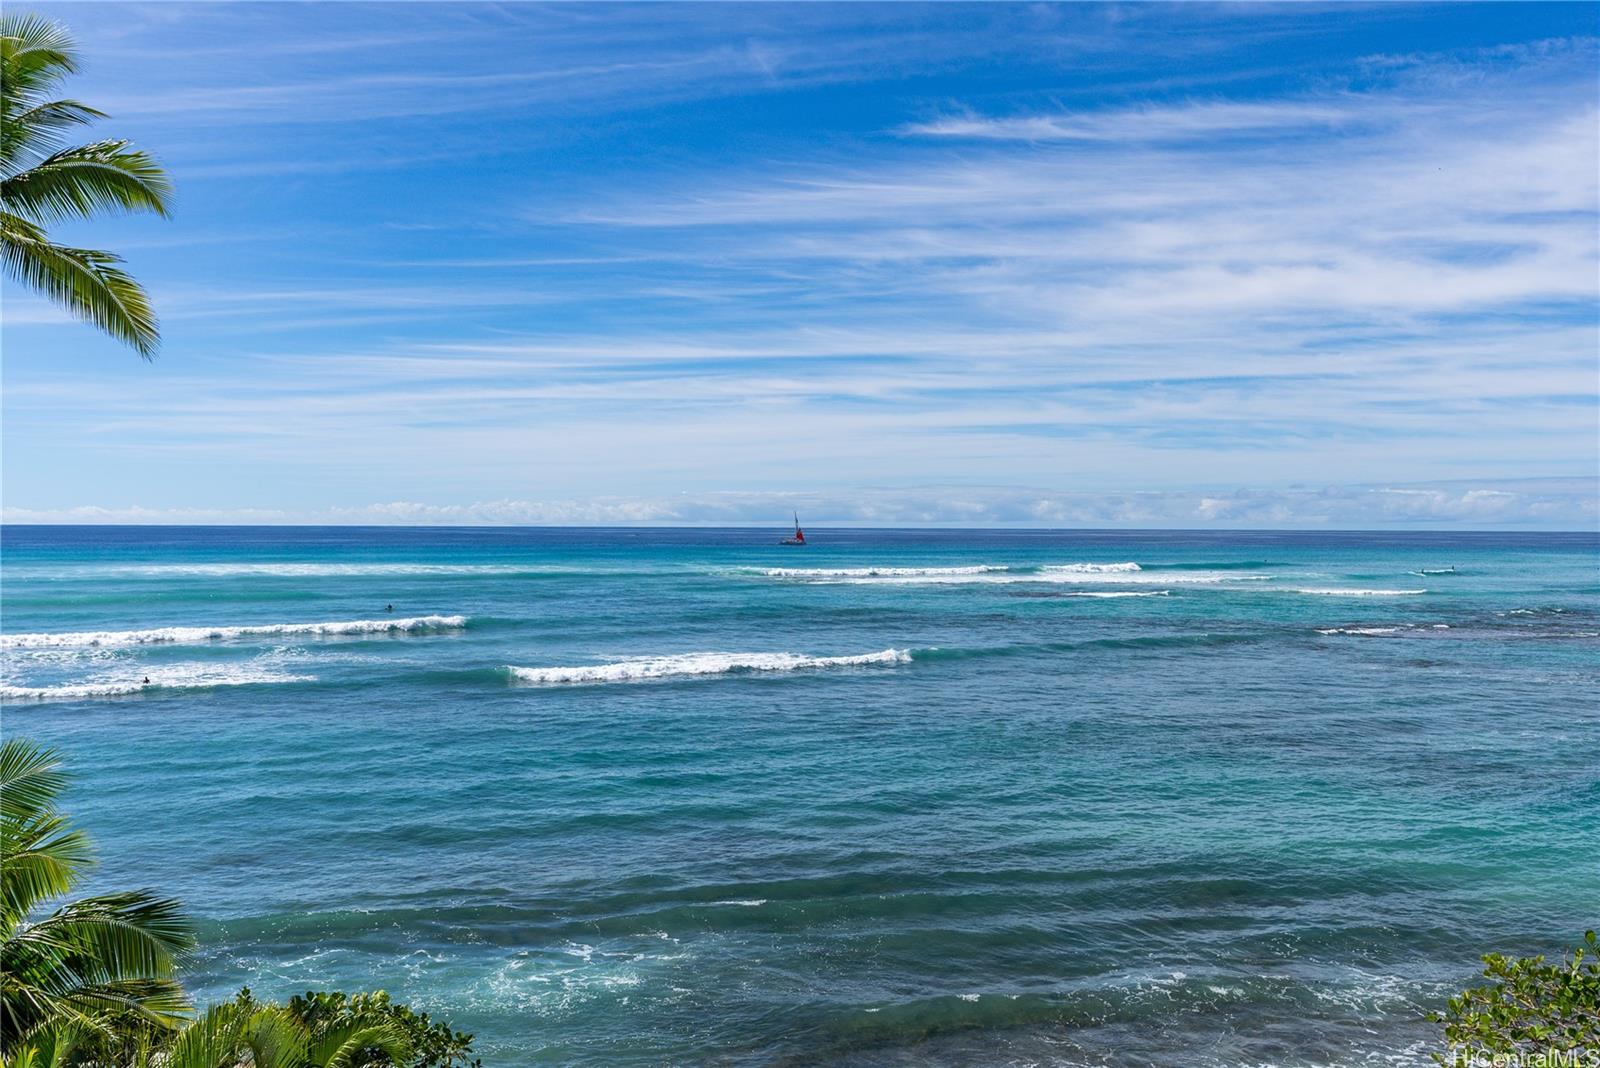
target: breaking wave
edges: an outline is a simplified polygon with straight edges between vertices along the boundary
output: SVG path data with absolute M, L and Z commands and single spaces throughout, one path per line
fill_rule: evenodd
M 1450 635 L 1441 635 L 1437 632 L 1453 630 L 1452 626 L 1443 623 L 1427 624 L 1406 623 L 1393 625 L 1381 626 L 1320 628 L 1316 632 L 1323 635 L 1378 636 L 1401 635 L 1415 637 L 1446 637 Z
M 213 563 L 80 565 L 69 569 L 24 567 L 22 573 L 30 577 L 148 576 L 153 577 L 324 577 L 397 575 L 501 575 L 543 573 L 554 569 L 514 564 L 445 564 L 390 562 L 348 563 L 316 562 L 256 562 L 238 561 Z
M 890 578 L 933 578 L 966 576 L 1011 571 L 1006 565 L 973 565 L 948 567 L 869 567 L 847 568 L 769 568 L 762 571 L 766 577 L 811 579 Z
M 148 644 L 194 644 L 226 639 L 265 637 L 318 637 L 417 632 L 462 628 L 468 623 L 465 616 L 430 615 L 408 618 L 231 626 L 171 627 L 144 630 L 13 634 L 0 636 L 0 649 L 122 646 Z
M 1301 594 L 1327 596 L 1402 596 L 1421 595 L 1427 593 L 1427 589 L 1372 589 L 1350 588 L 1346 589 L 1336 588 L 1299 588 L 1292 591 Z
M 909 650 L 891 648 L 873 653 L 839 656 L 811 656 L 786 652 L 770 653 L 739 653 L 703 652 L 654 657 L 631 658 L 598 665 L 542 667 L 508 666 L 507 670 L 514 680 L 533 683 L 558 684 L 627 682 L 676 677 L 777 672 L 842 667 L 909 663 L 913 656 Z
M 1167 590 L 1155 590 L 1151 591 L 1074 591 L 1054 596 L 1086 598 L 1111 599 L 1119 598 L 1169 596 L 1171 591 Z
M 1048 565 L 1041 568 L 1042 572 L 1049 574 L 1100 574 L 1137 572 L 1143 570 L 1139 564 L 1132 562 L 1102 564 L 1098 563 L 1078 563 L 1062 565 Z
M 204 664 L 175 664 L 152 668 L 129 668 L 129 675 L 134 677 L 92 680 L 53 686 L 0 685 L 0 700 L 70 700 L 91 698 L 125 696 L 139 693 L 213 688 L 230 686 L 291 683 L 316 681 L 315 676 L 291 674 L 257 667 L 242 666 L 226 667 Z
M 765 577 L 821 584 L 870 585 L 1061 584 L 1074 585 L 1205 585 L 1263 579 L 1268 576 L 1193 572 L 1149 572 L 1135 562 L 1081 563 L 1034 566 L 981 565 L 934 567 L 769 568 L 758 572 Z

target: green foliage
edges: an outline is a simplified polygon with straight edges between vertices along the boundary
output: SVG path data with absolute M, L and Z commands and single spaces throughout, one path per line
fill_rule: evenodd
M 188 1005 L 175 976 L 177 960 L 192 944 L 192 934 L 176 903 L 139 890 L 68 901 L 46 915 L 38 914 L 48 900 L 66 895 L 80 883 L 91 861 L 87 840 L 55 806 L 65 781 L 55 752 L 12 738 L 0 745 L 0 1053 L 9 1061 L 30 1048 L 37 1064 L 63 1060 L 69 1047 L 105 1045 L 132 1019 L 156 1029 L 171 1028 Z
M 1448 1001 L 1446 1012 L 1430 1014 L 1431 1021 L 1445 1023 L 1445 1039 L 1453 1055 L 1434 1054 L 1440 1064 L 1473 1063 L 1462 1059 L 1477 1054 L 1527 1055 L 1600 1052 L 1600 964 L 1593 962 L 1600 950 L 1594 930 L 1585 933 L 1585 945 L 1574 950 L 1560 963 L 1548 964 L 1543 956 L 1511 959 L 1495 953 L 1482 958 L 1486 966 L 1483 975 L 1494 982 L 1464 992 Z
M 353 995 L 337 992 L 308 992 L 290 999 L 287 1007 L 290 1014 L 314 1031 L 333 1025 L 344 1025 L 355 1021 L 374 1020 L 386 1022 L 405 1035 L 410 1047 L 410 1059 L 399 1063 L 388 1059 L 376 1050 L 370 1050 L 350 1062 L 351 1068 L 430 1068 L 481 1068 L 481 1061 L 471 1056 L 472 1034 L 452 1030 L 446 1023 L 434 1023 L 428 1014 L 416 1012 L 406 1005 L 394 1003 L 385 991 Z
M 283 1006 L 260 1004 L 245 989 L 234 1001 L 210 1007 L 204 1015 L 187 1025 L 167 1047 L 154 1052 L 131 1068 L 233 1068 L 244 1063 L 254 1068 L 353 1068 L 358 1065 L 404 1065 L 410 1063 L 413 1045 L 398 1026 L 374 1015 L 344 1017 L 310 1025 Z
M 50 240 L 43 226 L 64 219 L 90 218 L 107 212 L 168 212 L 172 190 L 166 174 L 149 155 L 121 140 L 104 140 L 81 146 L 64 145 L 64 132 L 105 116 L 78 101 L 50 98 L 59 82 L 78 68 L 72 40 L 63 27 L 33 14 L 0 14 L 0 260 L 10 275 L 150 358 L 160 341 L 157 322 L 145 291 L 119 267 L 120 258 L 108 252 L 59 245 Z
M 392 1000 L 385 994 L 308 993 L 282 1006 L 257 1002 L 249 991 L 192 1019 L 174 970 L 194 938 L 176 903 L 144 892 L 113 893 L 68 902 L 41 916 L 39 906 L 76 888 L 91 860 L 88 841 L 56 807 L 66 782 L 56 753 L 17 738 L 0 744 L 0 1048 L 0 1068 L 344 1068 L 482 1068 L 471 1054 L 472 1038 Z

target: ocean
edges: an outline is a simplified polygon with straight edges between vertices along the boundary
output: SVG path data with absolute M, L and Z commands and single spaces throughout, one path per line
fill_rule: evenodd
M 806 548 L 781 547 L 777 530 L 9 527 L 3 529 L 4 731 L 60 747 L 75 777 L 67 808 L 94 837 L 101 860 L 89 890 L 151 886 L 186 902 L 203 940 L 187 976 L 199 999 L 380 987 L 475 1034 L 491 1065 L 1422 1065 L 1439 1040 L 1422 1016 L 1475 977 L 1482 952 L 1558 953 L 1600 922 L 1600 539 L 1593 534 L 1257 533 L 813 530 Z

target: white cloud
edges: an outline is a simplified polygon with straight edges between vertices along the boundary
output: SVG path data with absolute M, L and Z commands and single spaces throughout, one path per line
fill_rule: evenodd
M 6 523 L 298 524 L 444 526 L 544 525 L 775 525 L 793 510 L 802 513 L 808 526 L 939 526 L 1232 528 L 1263 527 L 1307 529 L 1339 527 L 1594 530 L 1600 523 L 1600 484 L 1592 479 L 1548 479 L 1506 482 L 1491 486 L 1467 483 L 1426 486 L 1336 486 L 1124 493 L 1061 492 L 999 487 L 951 486 L 918 488 L 888 487 L 853 495 L 824 492 L 719 492 L 650 497 L 601 497 L 539 500 L 506 499 L 454 504 L 396 501 L 318 510 L 212 509 L 87 506 L 57 510 L 6 508 Z
M 1346 85 L 1298 80 L 1279 97 L 1186 99 L 1127 104 L 1134 90 L 962 100 L 914 101 L 868 132 L 801 126 L 751 152 L 676 150 L 669 165 L 649 160 L 488 183 L 494 193 L 419 214 L 404 201 L 294 228 L 323 199 L 319 181 L 273 183 L 273 225 L 291 230 L 232 259 L 223 278 L 186 262 L 149 277 L 168 332 L 167 355 L 155 367 L 84 374 L 71 349 L 91 334 L 34 304 L 7 301 L 7 498 L 42 515 L 76 500 L 111 500 L 128 485 L 201 494 L 252 492 L 268 503 L 322 495 L 295 515 L 337 520 L 341 501 L 484 502 L 357 506 L 375 521 L 758 521 L 766 505 L 712 505 L 711 488 L 835 484 L 812 502 L 838 521 L 1231 522 L 1520 522 L 1585 523 L 1592 510 L 1568 497 L 1501 499 L 1490 486 L 1317 498 L 1207 489 L 1232 486 L 1593 474 L 1595 467 L 1597 120 L 1592 41 L 1448 56 L 1370 57 Z M 208 103 L 191 73 L 131 101 L 145 118 L 180 124 L 221 183 L 249 173 L 253 159 L 338 162 L 412 143 L 382 117 L 428 110 L 544 117 L 570 107 L 601 136 L 626 98 L 663 102 L 763 85 L 873 76 L 876 61 L 916 68 L 914 34 L 718 39 L 703 19 L 693 40 L 660 44 L 677 11 L 510 8 L 469 26 L 461 8 L 396 10 L 395 38 L 426 40 L 407 19 L 437 19 L 454 49 L 500 36 L 500 19 L 546 19 L 585 46 L 513 62 L 439 57 L 440 70 L 345 70 L 335 48 L 319 64 L 295 66 L 302 36 L 264 42 L 262 83 L 234 78 L 230 16 L 198 8 L 229 90 Z M 253 126 L 249 160 L 209 133 L 212 122 L 267 122 L 360 118 L 371 131 L 339 129 L 337 151 L 301 151 L 320 131 L 279 131 L 296 148 L 273 155 L 269 133 Z M 1088 495 L 892 494 L 932 476 L 957 487 L 1013 479 Z M 478 126 L 444 127 L 439 151 L 498 143 Z M 1110 26 L 1087 49 L 1104 59 L 1123 46 Z M 609 33 L 625 56 L 615 67 L 595 67 Z M 1160 33 L 1152 48 L 1220 47 Z M 954 37 L 925 47 L 967 57 L 972 44 Z M 1286 22 L 1249 16 L 1254 33 L 1285 32 Z M 1146 52 L 1140 91 L 1163 92 Z M 762 23 L 775 8 L 717 12 Z M 1198 7 L 1161 18 L 1234 18 Z M 1049 48 L 1081 44 L 1081 25 Z M 554 104 L 573 79 L 593 84 Z M 197 233 L 227 234 L 220 215 Z M 1062 100 L 1120 99 L 1089 109 Z M 372 187 L 407 188 L 387 172 Z M 944 116 L 905 127 L 907 113 Z
M 1290 102 L 1247 103 L 1216 101 L 1183 104 L 995 118 L 972 114 L 956 115 L 902 127 L 901 132 L 909 136 L 1028 141 L 1130 141 L 1178 140 L 1267 131 L 1316 130 L 1374 118 L 1373 109 L 1336 103 Z

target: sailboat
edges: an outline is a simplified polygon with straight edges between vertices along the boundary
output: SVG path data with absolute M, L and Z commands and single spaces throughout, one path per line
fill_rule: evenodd
M 807 544 L 804 533 L 800 526 L 797 513 L 794 514 L 794 532 L 792 537 L 785 538 L 781 540 L 780 544 L 802 546 Z

